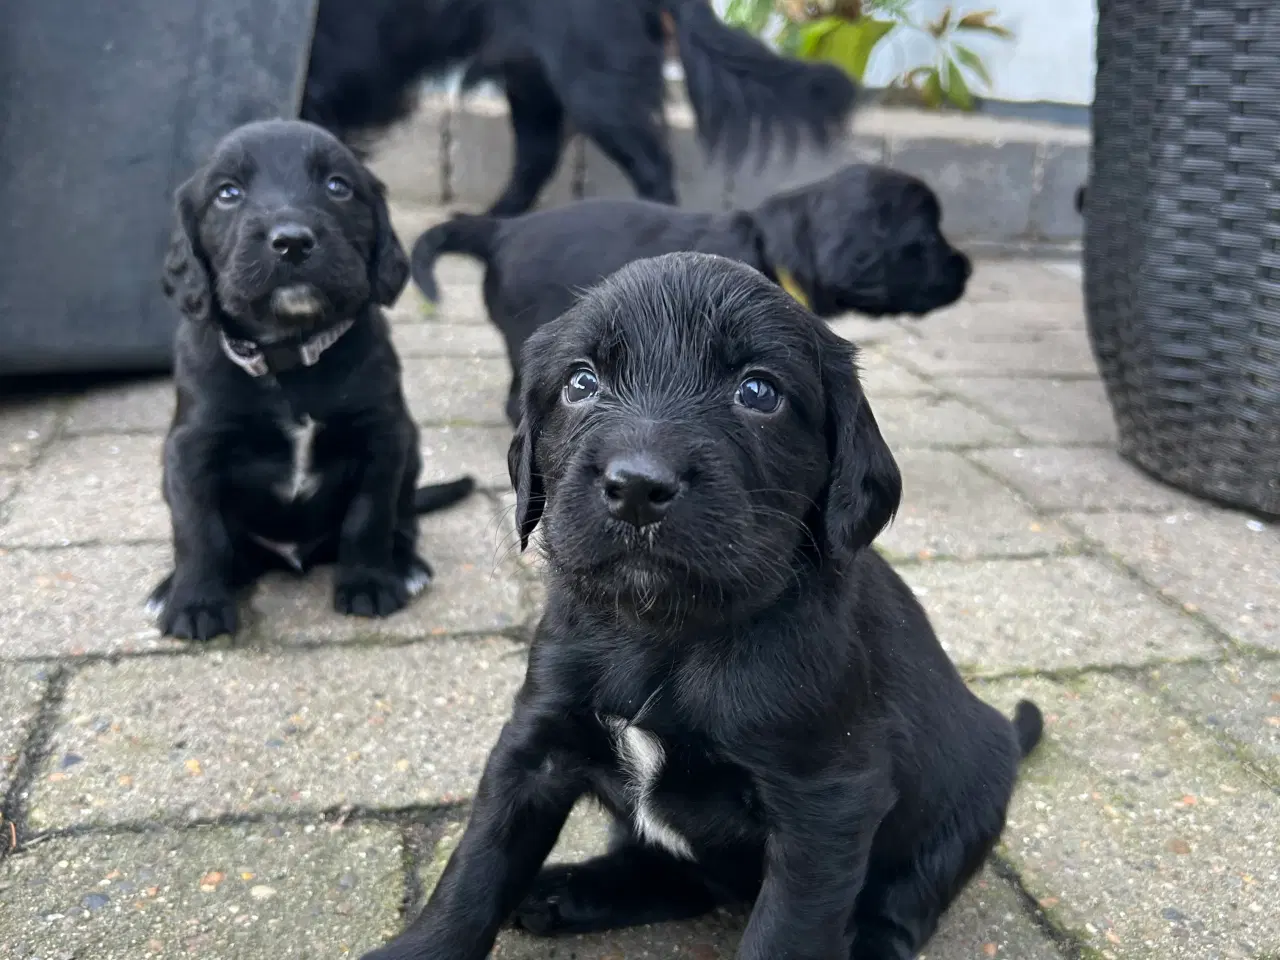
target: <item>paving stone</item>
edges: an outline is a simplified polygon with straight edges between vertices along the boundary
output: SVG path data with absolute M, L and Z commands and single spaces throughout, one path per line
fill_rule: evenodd
M 1065 530 L 1052 522 L 1042 521 L 1006 488 L 952 451 L 898 451 L 894 453 L 903 477 L 903 502 L 893 522 L 880 536 L 876 543 L 892 555 L 906 558 L 942 556 L 970 558 L 988 555 L 1042 554 L 1059 549 L 1072 540 Z
M 959 377 L 1020 376 L 1097 376 L 1097 366 L 1083 331 L 1030 331 L 1022 341 L 973 341 L 966 332 L 956 333 L 934 323 L 928 339 L 908 337 L 891 345 L 892 351 L 925 375 Z
M 453 212 L 447 207 L 407 204 L 398 200 L 389 207 L 393 228 L 406 251 L 410 252 L 418 237 L 426 230 L 451 218 Z M 480 262 L 468 256 L 449 254 L 441 257 L 435 264 L 436 279 L 442 284 L 458 283 L 479 286 L 484 269 Z
M 398 324 L 393 327 L 393 338 L 396 348 L 402 359 L 421 357 L 494 357 L 503 359 L 507 357 L 505 344 L 497 330 L 489 324 L 420 323 L 416 324 Z
M 844 314 L 828 321 L 828 325 L 833 332 L 847 340 L 851 341 L 861 348 L 865 348 L 896 339 L 901 339 L 907 335 L 901 324 L 893 319 L 880 318 L 874 319 L 854 314 Z
M 686 107 L 673 104 L 668 107 L 668 145 L 675 168 L 675 187 L 681 207 L 694 210 L 720 211 L 730 209 L 728 172 L 721 163 L 709 161 L 694 132 L 692 112 Z M 583 144 L 584 170 L 582 196 L 633 199 L 637 196 L 634 187 L 622 171 L 591 141 Z
M 1025 670 L 1057 670 L 1095 666 L 1136 665 L 1220 656 L 1219 647 L 1193 619 L 1175 612 L 1130 578 L 1091 557 L 1067 557 L 1046 559 L 992 560 L 970 563 L 936 562 L 900 567 L 900 571 L 925 608 L 945 649 L 967 674 L 976 675 Z
M 873 400 L 873 410 L 883 435 L 893 450 L 930 447 L 961 447 L 983 445 L 1006 445 L 1016 438 L 1013 432 L 953 399 L 936 396 L 915 396 Z
M 1050 269 L 1036 260 L 976 259 L 974 263 L 974 271 L 966 287 L 965 300 L 974 303 L 985 303 L 1010 301 L 1027 302 L 1080 302 L 1081 295 L 1079 282 Z
M 1048 719 L 1046 739 L 1026 763 L 1000 850 L 1053 923 L 1078 940 L 1091 957 L 1180 960 L 1271 957 L 1280 952 L 1280 914 L 1273 908 L 1280 890 L 1280 797 L 1221 747 L 1136 682 L 1110 675 L 1093 675 L 1058 684 L 1038 677 L 982 685 L 978 693 L 1007 712 L 1018 697 L 1028 696 L 1040 704 Z
M 1116 444 L 1117 436 L 1111 410 L 1101 383 L 1095 380 L 1061 380 L 1010 377 L 1004 378 L 940 379 L 935 384 L 940 388 L 963 397 L 1012 425 L 1033 441 L 1048 444 Z
M 165 544 L 129 546 L 84 546 L 54 549 L 0 549 L 0 583 L 5 584 L 5 602 L 0 604 L 0 660 L 22 657 L 45 657 L 128 652 L 177 647 L 176 642 L 163 640 L 142 606 L 149 591 L 170 568 L 170 548 Z
M 609 958 L 688 957 L 707 960 L 732 958 L 746 923 L 749 907 L 726 910 L 688 922 L 654 925 L 587 936 L 540 939 L 509 931 L 500 936 L 494 956 L 518 960 L 552 957 L 569 957 L 581 960 L 605 960 Z M 966 960 L 989 956 L 1033 960 L 1058 960 L 1059 953 L 1025 913 L 1015 891 L 987 869 L 978 875 L 955 902 L 919 960 Z M 573 812 L 547 862 L 577 862 L 605 851 L 609 818 L 593 804 L 584 802 Z M 420 888 L 426 893 L 433 889 L 461 835 L 463 821 L 451 818 L 433 829 L 419 873 Z
M 0 545 L 65 545 L 98 542 L 131 542 L 169 539 L 171 523 L 161 495 L 161 464 L 162 436 L 83 436 L 56 443 L 46 452 L 7 507 L 10 519 L 0 530 Z
M 45 691 L 49 669 L 43 666 L 7 664 L 0 668 L 0 797 L 4 796 L 9 788 L 11 775 L 29 735 Z M 0 903 L 3 903 L 3 893 L 0 889 Z
M 25 467 L 33 461 L 41 447 L 53 436 L 61 403 L 60 399 L 29 398 L 0 396 L 0 467 Z
M 948 234 L 956 237 L 979 236 L 985 239 L 1012 239 L 1025 233 L 1030 221 L 1032 193 L 1032 174 L 1036 145 L 1029 142 L 965 143 L 943 138 L 915 138 L 896 141 L 891 137 L 887 161 L 895 168 L 921 178 L 938 193 L 944 212 L 942 226 Z
M 2 508 L 4 504 L 16 490 L 18 483 L 18 472 L 0 471 L 0 508 Z M 5 515 L 4 510 L 0 509 L 0 523 L 3 523 Z
M 1082 299 L 1078 296 L 1068 300 L 1054 301 L 1022 301 L 972 302 L 966 299 L 918 319 L 907 317 L 902 320 L 908 334 L 927 340 L 935 338 L 957 340 L 963 338 L 973 342 L 1033 342 L 1047 332 L 1066 332 L 1081 334 L 1086 330 Z
M 449 195 L 456 203 L 478 210 L 485 209 L 498 198 L 508 179 L 512 167 L 514 141 L 505 100 L 487 96 L 466 97 L 462 108 L 452 114 L 449 147 Z M 538 206 L 544 208 L 571 202 L 577 191 L 578 168 L 581 162 L 576 156 L 581 148 L 574 139 L 566 148 L 557 171 L 540 196 Z
M 975 451 L 969 456 L 1000 476 L 1040 509 L 1052 511 L 1137 510 L 1166 510 L 1185 506 L 1192 501 L 1187 496 L 1152 479 L 1123 460 L 1114 449 L 1081 447 L 1029 447 Z
M 348 825 L 336 830 L 326 825 L 257 824 L 142 833 L 92 834 L 56 840 L 11 857 L 0 866 L 0 909 L 4 916 L 6 956 L 19 960 L 92 957 L 98 960 L 136 960 L 140 958 L 233 957 L 237 960 L 311 960 L 318 957 L 356 957 L 379 943 L 396 922 L 402 883 L 397 828 L 383 825 Z
M 929 382 L 913 374 L 891 360 L 880 349 L 861 350 L 858 356 L 858 368 L 859 378 L 865 392 L 874 405 L 880 398 L 912 396 L 937 393 Z
M 1171 704 L 1188 715 L 1244 759 L 1263 769 L 1275 785 L 1280 786 L 1280 661 L 1252 658 L 1230 662 L 1173 666 L 1151 671 L 1148 684 Z
M 1267 525 L 1239 513 L 1202 506 L 1198 509 L 1159 516 L 1137 514 L 1071 515 L 1068 520 L 1167 594 L 1199 611 L 1220 629 L 1238 641 L 1280 652 L 1280 525 Z
M 504 543 L 497 508 L 484 495 L 475 495 L 463 504 L 422 518 L 420 549 L 435 571 L 435 579 L 430 587 L 397 614 L 380 619 L 341 616 L 332 609 L 333 568 L 319 568 L 304 578 L 275 573 L 263 579 L 251 596 L 248 616 L 254 637 L 262 644 L 350 641 L 376 638 L 415 639 L 448 633 L 505 630 L 520 626 L 526 618 L 512 550 Z
M 394 125 L 377 139 L 370 164 L 371 171 L 384 182 L 389 197 L 399 206 L 406 203 L 437 204 L 444 201 L 447 191 L 445 180 L 446 164 L 444 131 L 451 119 L 447 101 L 442 97 L 431 97 L 406 119 Z
M 505 413 L 505 404 L 511 376 L 510 364 L 505 360 L 494 357 L 450 358 L 420 358 L 405 369 L 404 384 L 407 402 L 415 419 L 422 424 L 508 425 Z
M 424 466 L 420 483 L 443 482 L 463 474 L 472 474 L 481 487 L 505 492 L 510 486 L 506 457 L 512 434 L 510 427 L 455 427 L 425 428 L 420 436 Z
M 272 811 L 325 811 L 345 805 L 385 808 L 454 802 L 474 791 L 488 751 L 508 715 L 525 667 L 524 647 L 502 638 L 443 640 L 390 648 L 348 648 L 270 655 L 209 650 L 190 656 L 128 659 L 85 666 L 70 685 L 49 758 L 32 791 L 30 819 L 36 827 L 65 827 L 75 824 L 151 823 L 159 819 L 201 818 Z
M 131 381 L 92 389 L 74 401 L 68 411 L 65 430 L 69 434 L 148 432 L 161 433 L 166 432 L 172 419 L 175 402 L 175 390 L 172 380 L 165 378 Z
M 1088 145 L 1048 143 L 1044 145 L 1043 173 L 1031 204 L 1031 230 L 1034 235 L 1050 240 L 1079 240 L 1083 231 L 1083 217 L 1075 210 L 1074 197 L 1076 189 L 1086 183 L 1089 175 L 1089 149 Z

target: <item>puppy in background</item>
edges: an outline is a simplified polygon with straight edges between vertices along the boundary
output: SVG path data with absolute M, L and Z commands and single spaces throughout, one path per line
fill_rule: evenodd
M 969 259 L 950 245 L 940 229 L 941 209 L 935 193 L 920 180 L 884 167 L 856 163 L 808 186 L 773 196 L 754 209 L 721 214 L 692 212 L 642 201 L 590 200 L 510 219 L 461 214 L 424 232 L 414 244 L 411 260 L 413 280 L 431 302 L 439 299 L 432 268 L 441 253 L 462 253 L 483 261 L 486 269 L 483 287 L 487 312 L 505 339 L 513 373 L 507 404 L 507 416 L 515 425 L 521 380 L 520 349 L 533 332 L 568 309 L 580 292 L 634 260 L 670 252 L 695 251 L 722 255 L 744 262 L 785 287 L 821 318 L 854 311 L 874 317 L 896 314 L 921 315 L 955 302 L 963 293 L 972 269 Z
M 466 831 L 422 913 L 400 937 L 365 960 L 467 960 L 487 956 L 499 927 L 510 918 L 533 934 L 575 933 L 692 917 L 726 904 L 754 904 L 737 956 L 743 960 L 910 960 L 924 947 L 944 911 L 984 861 L 1002 831 L 1019 764 L 1042 736 L 1041 711 L 1024 700 L 1012 722 L 969 692 L 908 586 L 870 546 L 900 504 L 900 474 L 856 378 L 854 348 L 759 273 L 737 262 L 700 254 L 676 254 L 632 263 L 589 293 L 562 318 L 535 333 L 525 345 L 521 419 L 508 455 L 521 545 L 541 526 L 548 581 L 547 607 L 532 644 L 526 678 L 481 778 Z M 541 866 L 574 804 L 585 794 L 595 797 L 615 818 L 611 850 L 585 863 Z
M 399 609 L 431 580 L 431 567 L 417 554 L 418 515 L 456 503 L 473 489 L 471 477 L 415 490 L 421 464 L 417 431 L 402 396 L 399 364 L 380 305 L 392 304 L 408 279 L 407 259 L 390 226 L 383 187 L 336 138 L 310 123 L 276 120 L 245 125 L 221 140 L 206 165 L 176 192 L 176 225 L 164 267 L 164 289 L 183 313 L 175 344 L 176 411 L 164 448 L 164 494 L 172 519 L 175 566 L 148 599 L 165 635 L 202 641 L 237 630 L 236 593 L 273 567 L 304 571 L 316 564 L 336 563 L 334 606 L 340 613 L 383 617 Z

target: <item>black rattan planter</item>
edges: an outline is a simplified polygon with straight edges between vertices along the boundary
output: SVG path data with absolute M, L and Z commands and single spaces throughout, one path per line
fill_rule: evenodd
M 1118 425 L 1122 455 L 1157 477 L 1199 496 L 1271 515 L 1280 515 L 1280 3 L 1275 0 L 1099 0 L 1093 163 L 1085 213 L 1085 298 L 1092 344 Z

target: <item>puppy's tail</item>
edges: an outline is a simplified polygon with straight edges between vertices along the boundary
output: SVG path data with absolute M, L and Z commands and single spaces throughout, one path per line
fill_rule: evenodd
M 1022 758 L 1028 756 L 1040 741 L 1043 733 L 1044 724 L 1042 712 L 1036 704 L 1029 700 L 1022 700 L 1017 703 L 1012 722 Z
M 439 291 L 434 276 L 434 264 L 440 255 L 446 253 L 460 253 L 469 255 L 486 262 L 491 253 L 493 237 L 501 223 L 499 219 L 481 215 L 455 214 L 452 218 L 425 231 L 414 243 L 411 255 L 411 277 L 426 299 L 434 303 L 439 301 Z
M 475 490 L 475 480 L 469 476 L 464 476 L 451 481 L 419 487 L 415 492 L 413 504 L 416 514 L 425 514 L 446 508 L 464 499 Z
M 709 154 L 720 151 L 733 167 L 739 165 L 752 145 L 754 133 L 762 162 L 774 142 L 779 142 L 790 157 L 797 143 L 804 135 L 823 148 L 841 133 L 856 103 L 856 86 L 844 71 L 832 64 L 807 62 L 777 54 L 747 32 L 730 27 L 719 19 L 708 0 L 662 0 L 662 7 L 671 17 L 685 74 L 686 89 L 695 114 L 699 135 Z

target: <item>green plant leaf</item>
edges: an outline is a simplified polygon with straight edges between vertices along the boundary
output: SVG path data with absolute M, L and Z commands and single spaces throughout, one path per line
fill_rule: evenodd
M 788 21 L 784 23 L 775 41 L 779 51 L 789 56 L 800 57 L 800 46 L 803 40 L 804 33 L 801 25 Z
M 925 79 L 920 89 L 921 95 L 928 106 L 935 108 L 941 106 L 944 96 L 939 70 L 935 67 L 928 67 L 926 71 Z
M 894 22 L 864 16 L 852 22 L 835 18 L 825 18 L 807 26 L 799 54 L 806 59 L 821 60 L 838 64 L 859 82 L 863 79 L 869 59 L 877 44 L 899 25 Z
M 952 49 L 958 63 L 966 67 L 989 89 L 992 85 L 992 80 L 985 64 L 980 55 L 969 48 L 962 45 L 956 44 Z
M 764 30 L 774 12 L 774 0 L 729 0 L 723 18 L 726 23 L 745 30 L 757 36 Z
M 960 109 L 968 111 L 973 109 L 974 105 L 973 97 L 959 65 L 949 59 L 944 62 L 943 71 L 945 80 L 944 87 L 947 98 Z

